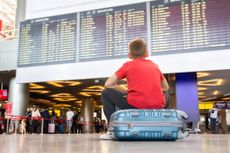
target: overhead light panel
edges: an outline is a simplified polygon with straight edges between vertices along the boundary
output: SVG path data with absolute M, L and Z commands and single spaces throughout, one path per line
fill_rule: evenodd
M 48 82 L 46 83 L 56 87 L 73 86 L 77 86 L 83 83 L 79 82 L 80 81 L 51 81 L 53 82 Z
M 55 87 L 63 87 L 65 86 L 57 82 L 48 82 L 46 83 Z
M 205 72 L 197 72 L 197 78 L 205 77 L 211 75 L 209 73 Z
M 50 91 L 42 90 L 30 90 L 30 92 L 41 94 L 45 94 L 50 93 Z
M 30 89 L 44 89 L 45 87 L 44 86 L 33 83 L 30 83 Z
M 76 98 L 67 98 L 64 97 L 60 98 L 54 98 L 54 100 L 64 102 L 74 101 L 78 99 Z
M 199 97 L 201 95 L 205 95 L 205 93 L 203 92 L 198 92 Z
M 219 91 L 215 90 L 213 93 L 213 95 L 218 95 L 219 93 Z
M 89 97 L 94 95 L 98 96 L 101 95 L 101 92 L 79 92 L 78 94 L 82 95 L 83 96 Z
M 230 100 L 230 97 L 224 97 L 226 98 L 222 98 L 222 99 L 227 101 Z
M 208 90 L 207 89 L 209 88 L 203 87 L 198 87 L 198 91 Z
M 208 96 L 200 95 L 199 94 L 199 98 L 206 98 Z
M 198 81 L 198 85 L 201 86 L 219 86 L 223 84 L 223 79 L 210 79 L 212 80 Z
M 68 98 L 74 97 L 74 96 L 68 93 L 60 93 L 52 95 L 49 97 L 54 97 L 61 98 L 61 97 L 65 98 L 69 97 Z
M 82 101 L 77 101 L 74 103 L 78 104 L 82 104 Z
M 85 91 L 91 91 L 100 92 L 105 89 L 104 88 L 103 86 L 97 86 L 99 85 L 95 86 L 90 86 L 82 90 Z
M 83 83 L 79 82 L 80 81 L 54 81 L 61 84 L 65 84 L 67 86 L 77 86 Z

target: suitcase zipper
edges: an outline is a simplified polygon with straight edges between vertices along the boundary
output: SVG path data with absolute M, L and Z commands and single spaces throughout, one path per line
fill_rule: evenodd
M 166 122 L 160 121 L 145 122 L 143 121 L 125 121 L 119 122 L 113 121 L 115 122 L 111 122 L 110 125 L 113 126 L 126 126 L 131 127 L 136 126 L 140 126 L 144 127 L 149 126 L 154 126 L 158 127 L 163 126 L 178 127 L 182 127 L 182 122 L 180 121 L 176 122 L 172 122 L 171 120 L 171 122 L 165 121 Z

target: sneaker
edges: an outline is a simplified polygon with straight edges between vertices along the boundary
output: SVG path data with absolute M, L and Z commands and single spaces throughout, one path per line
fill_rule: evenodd
M 112 140 L 112 133 L 108 131 L 107 132 L 101 135 L 100 134 L 100 139 L 108 140 Z
M 182 139 L 189 136 L 189 134 L 186 130 L 185 132 L 179 131 L 178 135 L 178 139 Z

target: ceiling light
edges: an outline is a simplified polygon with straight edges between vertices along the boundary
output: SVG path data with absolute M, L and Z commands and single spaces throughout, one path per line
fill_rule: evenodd
M 46 83 L 56 87 L 72 86 L 76 86 L 81 84 L 81 82 L 75 81 L 51 81 L 53 82 L 48 82 Z
M 58 98 L 62 97 L 69 98 L 75 97 L 74 96 L 68 93 L 60 93 L 52 95 L 49 97 L 58 97 L 56 98 L 60 97 Z
M 34 83 L 30 83 L 30 89 L 44 89 L 45 87 Z
M 48 82 L 46 83 L 56 87 L 65 87 L 63 85 L 57 82 Z
M 217 85 L 222 85 L 223 84 L 223 80 L 221 79 L 220 78 L 217 82 Z
M 50 93 L 50 91 L 42 90 L 30 90 L 30 92 L 41 94 L 45 94 Z
M 92 95 L 87 92 L 80 92 L 79 94 L 87 97 L 91 96 Z
M 57 83 L 61 83 L 66 85 L 67 86 L 76 86 L 82 84 L 81 82 L 77 81 L 56 81 Z
M 198 85 L 201 86 L 219 86 L 223 84 L 223 79 L 210 79 L 212 80 L 198 81 Z
M 208 96 L 200 95 L 199 94 L 199 98 L 206 98 Z
M 85 91 L 98 92 L 100 92 L 105 89 L 104 88 L 103 86 L 91 86 L 89 87 L 88 87 L 82 90 Z
M 206 93 L 202 92 L 198 92 L 198 95 L 204 95 Z
M 82 101 L 77 101 L 74 103 L 78 104 L 82 104 Z
M 102 86 L 90 86 L 86 88 L 89 89 L 99 89 L 103 90 L 105 88 Z
M 89 89 L 83 89 L 83 91 L 96 92 L 102 92 L 102 90 Z
M 222 98 L 222 99 L 228 101 L 226 100 L 230 100 L 230 97 L 224 97 L 226 98 Z
M 203 87 L 198 87 L 198 91 L 207 90 L 209 88 Z
M 218 95 L 219 91 L 215 90 L 213 93 L 213 95 Z
M 197 78 L 205 77 L 211 75 L 209 73 L 205 72 L 197 72 Z
M 79 94 L 84 96 L 89 97 L 94 95 L 98 96 L 101 95 L 101 92 L 79 92 Z
M 64 98 L 54 98 L 54 100 L 64 102 L 74 101 L 78 99 L 76 98 L 66 98 L 62 97 Z

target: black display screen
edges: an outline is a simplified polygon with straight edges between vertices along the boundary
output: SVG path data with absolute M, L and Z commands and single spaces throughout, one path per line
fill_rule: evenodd
M 152 30 L 151 39 L 151 44 L 152 52 L 160 52 L 171 51 L 169 52 L 182 51 L 189 52 L 191 51 L 208 50 L 225 48 L 229 48 L 230 44 L 230 0 L 157 0 L 151 2 L 151 26 Z
M 77 17 L 76 13 L 72 14 L 58 16 L 50 17 L 29 20 L 21 23 L 20 33 L 18 61 L 18 66 L 42 65 L 43 64 L 53 64 L 64 63 L 75 62 L 76 58 L 76 37 Z
M 137 37 L 147 40 L 147 35 L 146 12 L 146 2 L 138 4 L 108 8 L 83 12 L 80 13 L 80 61 L 88 60 L 103 59 L 107 59 L 123 57 L 127 57 L 128 51 L 128 42 L 133 39 Z

